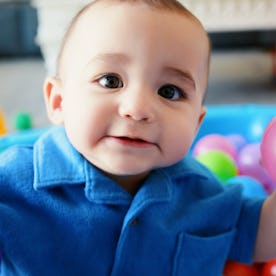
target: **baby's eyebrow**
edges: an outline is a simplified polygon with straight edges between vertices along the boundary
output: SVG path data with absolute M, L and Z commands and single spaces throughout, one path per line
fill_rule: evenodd
M 121 53 L 99 53 L 89 60 L 88 64 L 99 61 L 107 62 L 111 62 L 117 64 L 126 64 L 130 62 L 130 58 L 128 56 Z
M 186 82 L 188 81 L 191 86 L 196 90 L 196 83 L 191 73 L 187 71 L 184 71 L 180 69 L 172 67 L 165 67 L 165 72 L 178 78 L 185 80 Z

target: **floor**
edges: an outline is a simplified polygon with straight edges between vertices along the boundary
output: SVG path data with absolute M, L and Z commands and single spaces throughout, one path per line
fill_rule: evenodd
M 229 104 L 254 103 L 259 104 L 276 104 L 276 83 L 272 81 L 272 62 L 270 53 L 258 50 L 244 50 L 240 51 L 214 52 L 212 56 L 208 94 L 205 105 Z M 42 58 L 26 58 L 24 59 L 0 59 L 0 109 L 3 111 L 9 132 L 14 130 L 13 122 L 15 115 L 19 112 L 27 112 L 32 115 L 34 128 L 49 125 L 44 106 L 43 99 L 43 83 L 46 73 Z

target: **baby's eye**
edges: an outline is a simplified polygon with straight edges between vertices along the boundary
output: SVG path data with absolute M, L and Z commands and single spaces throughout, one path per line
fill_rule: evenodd
M 182 90 L 176 86 L 168 84 L 165 85 L 159 88 L 158 93 L 161 97 L 172 100 L 177 100 L 181 98 L 184 98 L 184 94 Z
M 113 89 L 115 89 L 123 87 L 123 83 L 120 77 L 114 74 L 106 74 L 97 79 L 98 83 L 102 86 L 106 88 Z

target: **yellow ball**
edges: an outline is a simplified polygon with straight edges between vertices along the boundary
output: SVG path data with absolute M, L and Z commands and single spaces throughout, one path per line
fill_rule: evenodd
M 1 111 L 0 109 L 0 135 L 3 135 L 7 133 L 7 129 L 6 129 L 4 117 L 2 112 Z

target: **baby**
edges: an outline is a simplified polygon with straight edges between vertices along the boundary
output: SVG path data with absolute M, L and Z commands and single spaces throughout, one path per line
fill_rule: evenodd
M 263 261 L 276 256 L 276 201 L 274 193 L 266 200 L 243 199 L 239 185 L 225 189 L 210 172 L 187 154 L 205 115 L 204 98 L 208 80 L 210 45 L 208 35 L 198 20 L 179 3 L 173 0 L 96 0 L 84 8 L 73 20 L 65 36 L 58 60 L 57 75 L 45 81 L 45 100 L 50 120 L 57 125 L 41 137 L 33 146 L 14 146 L 2 154 L 0 160 L 0 246 L 2 253 L 2 275 L 100 275 L 189 275 L 220 276 L 227 258 L 242 262 Z

